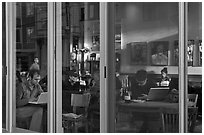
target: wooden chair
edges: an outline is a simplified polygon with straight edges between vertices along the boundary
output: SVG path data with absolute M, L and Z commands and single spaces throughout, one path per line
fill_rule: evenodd
M 188 101 L 189 103 L 193 103 L 194 104 L 189 104 L 189 106 L 196 107 L 198 98 L 198 94 L 188 94 Z
M 198 107 L 188 107 L 188 132 L 193 132 L 195 127 L 196 119 L 197 117 Z
M 161 109 L 162 126 L 163 132 L 168 133 L 178 133 L 179 131 L 179 114 L 178 110 L 169 109 L 165 108 L 167 109 Z M 188 132 L 192 132 L 194 131 L 197 115 L 198 107 L 188 107 Z
M 173 109 L 169 109 L 165 108 L 166 109 L 161 109 L 162 126 L 162 129 L 164 133 L 179 133 L 179 114 L 178 110 Z
M 88 132 L 88 122 L 87 118 L 88 114 L 88 109 L 91 95 L 88 93 L 84 94 L 72 94 L 71 97 L 71 105 L 73 108 L 73 113 L 67 113 L 62 115 L 63 121 L 63 126 L 65 129 L 66 130 L 71 130 L 72 132 L 76 132 L 78 131 L 79 123 L 83 124 L 84 126 L 85 124 L 85 132 Z M 81 112 L 80 115 L 77 111 L 78 109 L 82 109 L 83 108 L 82 114 Z

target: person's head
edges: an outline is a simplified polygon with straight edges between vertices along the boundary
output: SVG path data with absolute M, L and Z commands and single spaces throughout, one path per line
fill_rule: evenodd
M 139 83 L 137 84 L 141 86 L 146 84 L 147 78 L 147 72 L 144 70 L 139 70 L 138 72 L 137 70 L 136 77 L 136 82 Z
M 164 50 L 163 49 L 163 45 L 161 44 L 157 46 L 157 52 L 158 54 L 162 54 Z
M 36 85 L 40 80 L 40 75 L 39 70 L 30 70 L 29 75 L 31 84 Z
M 36 63 L 40 62 L 39 61 L 39 60 L 36 56 L 34 59 L 35 64 Z
M 21 74 L 21 78 L 22 82 L 26 82 L 27 78 L 27 73 L 26 72 L 22 72 Z
M 162 77 L 166 77 L 168 73 L 167 68 L 166 67 L 162 69 L 161 72 Z

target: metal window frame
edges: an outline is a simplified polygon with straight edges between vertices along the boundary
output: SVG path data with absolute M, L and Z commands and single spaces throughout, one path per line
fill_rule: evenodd
M 56 5 L 56 38 L 56 71 L 56 104 L 55 109 L 56 107 L 56 133 L 63 133 L 62 122 L 62 35 L 62 4 L 61 2 L 57 2 Z
M 55 69 L 56 67 L 55 62 L 56 48 L 55 50 L 56 44 L 55 34 L 56 30 L 56 13 L 55 2 L 49 2 L 47 3 L 48 9 L 48 27 L 47 31 L 48 35 L 48 52 L 47 56 L 48 60 L 47 70 L 48 78 L 48 99 L 48 118 L 47 125 L 48 131 L 49 133 L 53 133 L 55 132 L 55 128 L 56 116 L 55 118 L 56 111 L 55 107 L 56 101 L 55 94 L 56 96 L 55 83 Z
M 107 91 L 105 77 L 105 71 L 107 66 L 105 58 L 106 58 L 107 51 L 105 43 L 106 43 L 106 37 L 105 33 L 106 29 L 106 16 L 107 16 L 105 12 L 106 11 L 107 3 L 103 2 L 101 2 L 100 5 L 100 45 L 101 43 L 100 48 L 100 132 L 102 133 L 106 133 L 108 131 L 107 128 L 108 123 L 107 116 L 108 115 L 107 110 L 107 104 L 108 106 L 107 100 L 108 102 L 107 95 Z M 102 86 L 106 86 L 102 88 Z
M 188 28 L 187 30 L 188 24 L 188 3 L 180 2 L 179 5 L 179 55 L 180 53 L 179 58 L 179 132 L 182 133 L 187 133 L 187 125 L 188 121 L 187 119 L 188 115 L 187 114 L 187 110 L 188 106 L 187 105 L 187 96 L 188 92 L 187 81 L 188 70 L 187 61 L 187 48 L 188 32 Z
M 13 128 L 14 125 L 15 127 L 15 111 L 14 107 L 16 107 L 14 99 L 15 95 L 15 72 L 16 66 L 15 61 L 14 61 L 16 56 L 15 55 L 16 45 L 15 47 L 16 41 L 16 35 L 15 31 L 16 23 L 16 7 L 14 2 L 6 2 L 5 9 L 6 7 L 6 59 L 7 72 L 6 81 L 6 113 L 6 129 L 8 132 L 12 132 Z
M 101 57 L 100 66 L 100 87 L 100 124 L 100 132 L 113 132 L 115 127 L 114 122 L 112 116 L 115 116 L 114 111 L 112 107 L 115 105 L 114 100 L 110 98 L 115 96 L 113 91 L 111 91 L 111 88 L 115 88 L 114 84 L 107 83 L 115 80 L 110 76 L 115 74 L 114 70 L 113 57 L 107 57 L 110 56 L 114 56 L 114 48 L 107 45 L 113 42 L 113 36 L 108 32 L 113 32 L 110 28 L 114 23 L 112 24 L 114 16 L 113 16 L 115 11 L 110 9 L 114 7 L 114 3 L 100 2 L 100 40 L 101 44 L 100 48 L 101 52 L 100 53 Z M 7 34 L 6 39 L 6 55 L 7 57 L 6 64 L 8 68 L 8 72 L 6 85 L 7 91 L 6 95 L 7 97 L 7 103 L 6 109 L 7 113 L 6 122 L 6 130 L 9 132 L 13 132 L 15 127 L 15 89 L 15 56 L 16 58 L 15 52 L 16 48 L 15 47 L 16 36 L 15 29 L 16 19 L 16 15 L 15 11 L 16 7 L 14 2 L 6 2 L 6 30 Z M 49 100 L 48 107 L 48 132 L 55 132 L 56 127 L 55 122 L 55 118 L 60 119 L 60 115 L 55 117 L 56 112 L 55 110 L 56 103 L 60 103 L 58 98 L 55 102 L 55 64 L 60 64 L 55 62 L 55 52 L 56 42 L 55 37 L 56 27 L 55 23 L 56 19 L 55 3 L 49 1 L 48 6 L 48 45 L 48 66 L 48 73 L 50 77 L 48 77 Z M 186 98 L 187 78 L 186 49 L 185 43 L 187 43 L 187 3 L 180 2 L 179 5 L 179 38 L 180 42 L 179 46 L 180 50 L 179 65 L 179 89 L 182 90 L 179 95 L 180 115 L 180 120 L 179 124 L 180 128 L 180 132 L 182 133 L 187 131 L 186 103 L 187 99 Z M 57 67 L 57 77 L 61 71 Z M 62 42 L 58 38 L 57 42 Z M 61 50 L 60 45 L 57 49 Z M 61 55 L 57 54 L 59 59 Z M 57 24 L 61 22 L 57 20 Z M 56 28 L 59 29 L 59 27 Z

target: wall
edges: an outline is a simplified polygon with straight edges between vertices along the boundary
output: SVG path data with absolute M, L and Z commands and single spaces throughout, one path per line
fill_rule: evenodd
M 200 2 L 193 2 L 189 3 L 188 11 L 189 9 L 188 16 L 188 35 L 189 33 L 188 38 L 191 39 L 198 40 L 202 39 L 202 3 Z

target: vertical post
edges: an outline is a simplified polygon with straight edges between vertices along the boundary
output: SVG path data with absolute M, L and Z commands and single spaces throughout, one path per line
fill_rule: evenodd
M 187 24 L 188 20 L 187 15 L 187 3 L 180 2 L 179 5 L 179 44 L 179 66 L 179 125 L 180 133 L 186 133 L 187 131 L 187 110 L 187 96 L 188 92 L 187 85 L 187 52 L 186 48 L 188 35 L 187 32 Z
M 6 125 L 6 129 L 11 133 L 16 124 L 16 109 L 15 94 L 16 88 L 15 90 L 16 82 L 16 71 L 15 73 L 16 65 L 15 61 L 16 55 L 16 30 L 15 32 L 16 26 L 16 9 L 15 2 L 7 2 L 6 5 L 6 59 L 6 65 L 8 70 L 6 78 L 6 113 L 7 111 L 6 119 L 7 123 Z
M 115 100 L 116 96 L 115 91 L 116 93 L 115 74 L 115 36 L 115 6 L 114 2 L 108 2 L 107 5 L 107 9 L 106 13 L 107 17 L 106 21 L 106 30 L 105 28 L 106 34 L 106 45 L 107 51 L 106 49 L 107 55 L 106 54 L 107 66 L 107 87 L 108 87 L 107 91 L 108 101 L 107 100 L 108 106 L 108 132 L 112 133 L 115 132 Z
M 108 116 L 107 109 L 107 105 L 108 105 L 107 101 L 107 97 L 106 93 L 107 89 L 106 84 L 106 80 L 105 82 L 106 77 L 105 73 L 106 67 L 107 65 L 105 60 L 106 54 L 106 37 L 105 33 L 106 19 L 106 13 L 107 3 L 103 2 L 101 2 L 100 5 L 100 132 L 103 133 L 107 132 L 108 123 L 107 122 L 107 114 Z M 104 53 L 101 53 L 102 52 Z
M 55 13 L 56 13 L 55 8 L 55 3 L 53 2 L 48 2 L 48 27 L 47 31 L 48 35 L 48 57 L 48 64 L 47 68 L 48 72 L 48 94 L 48 122 L 47 120 L 48 128 L 48 132 L 50 133 L 54 133 L 55 131 L 55 107 L 55 90 L 54 92 L 55 86 L 55 41 L 56 43 L 55 38 L 55 22 L 56 18 Z
M 115 55 L 114 50 L 115 50 L 114 46 L 115 36 L 114 32 L 115 22 L 114 16 L 115 10 L 114 6 L 115 7 L 114 3 L 104 2 L 100 4 L 100 43 L 101 43 L 100 47 L 100 52 L 104 52 L 102 53 L 104 54 L 100 53 L 101 60 L 100 63 L 100 75 L 102 80 L 100 82 L 100 96 L 101 94 L 100 101 L 101 106 L 100 108 L 100 112 L 101 116 L 100 121 L 100 131 L 103 132 L 114 132 L 115 122 Z
M 62 4 L 61 2 L 57 2 L 56 5 L 56 15 L 57 13 L 56 20 L 56 90 L 56 107 L 55 105 L 56 111 L 56 131 L 57 133 L 61 133 L 63 132 L 62 127 Z

